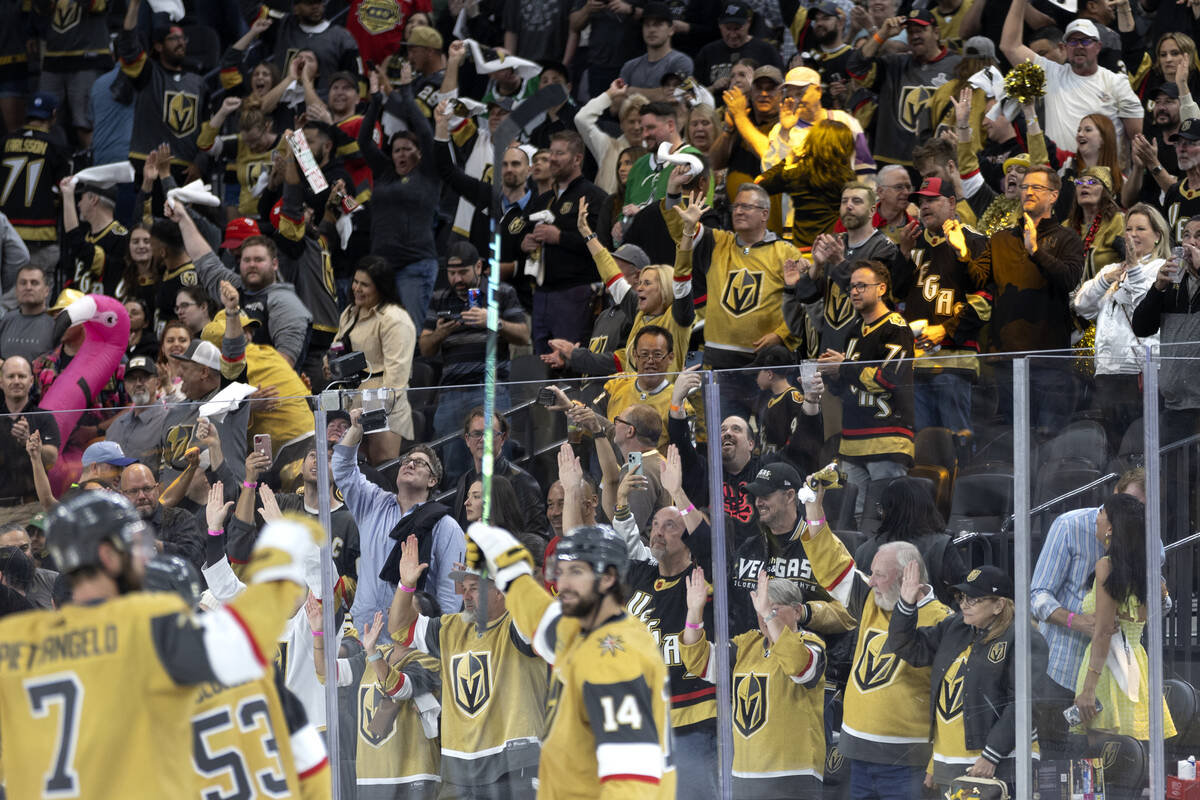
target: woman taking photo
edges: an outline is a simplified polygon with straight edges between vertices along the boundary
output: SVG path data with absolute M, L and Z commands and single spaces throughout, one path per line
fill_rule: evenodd
M 905 564 L 898 603 L 890 619 L 885 651 L 894 652 L 912 667 L 931 667 L 931 727 L 933 752 L 925 784 L 945 792 L 957 777 L 966 776 L 1003 779 L 1013 792 L 1016 738 L 1014 701 L 1016 652 L 1012 579 L 1000 569 L 990 565 L 971 570 L 965 581 L 952 587 L 957 594 L 960 610 L 934 626 L 917 627 L 916 605 L 930 590 L 922 561 L 918 559 Z M 1047 643 L 1037 631 L 1030 631 L 1031 675 L 1044 676 L 1048 660 Z
M 821 638 L 800 626 L 809 616 L 800 587 L 788 579 L 768 578 L 766 571 L 759 571 L 756 588 L 749 593 L 760 627 L 733 637 L 729 647 L 735 698 L 733 771 L 733 797 L 766 800 L 789 798 L 817 800 L 823 795 L 821 778 L 826 750 L 823 724 L 825 647 Z M 702 569 L 697 565 L 686 578 L 687 615 L 679 652 L 688 672 L 712 683 L 716 681 L 713 646 L 704 634 L 704 613 L 710 590 Z M 738 702 L 757 695 L 759 703 Z
M 431 298 L 438 265 L 433 230 L 440 188 L 435 158 L 422 158 L 423 153 L 433 153 L 433 130 L 413 99 L 411 88 L 413 75 L 411 66 L 405 60 L 397 96 L 407 130 L 396 133 L 389 141 L 387 155 L 374 143 L 373 134 L 384 103 L 393 92 L 387 73 L 386 62 L 370 75 L 371 103 L 364 117 L 357 141 L 362 155 L 371 169 L 374 179 L 371 202 L 370 255 L 381 257 L 394 267 L 395 294 L 410 317 L 416 330 L 421 330 Z
M 1137 306 L 1156 279 L 1159 270 L 1170 256 L 1170 237 L 1167 224 L 1159 211 L 1145 204 L 1137 204 L 1124 215 L 1124 259 L 1108 265 L 1078 288 L 1072 303 L 1075 312 L 1086 319 L 1095 321 L 1094 368 L 1096 393 L 1095 404 L 1101 412 L 1110 440 L 1118 443 L 1131 423 L 1142 414 L 1142 393 L 1139 378 L 1145 358 L 1144 346 L 1158 346 L 1158 336 L 1138 337 L 1132 331 L 1132 316 Z
M 342 312 L 335 340 L 344 343 L 344 352 L 361 351 L 368 363 L 369 377 L 359 385 L 360 389 L 387 388 L 393 390 L 388 411 L 388 429 L 366 435 L 368 459 L 374 465 L 398 457 L 403 441 L 415 438 L 407 392 L 416 340 L 416 329 L 396 293 L 387 261 L 377 256 L 366 256 L 359 264 L 352 282 L 353 303 Z
M 1125 244 L 1123 237 L 1125 226 L 1125 218 L 1116 202 L 1113 186 L 1112 172 L 1107 166 L 1086 167 L 1074 180 L 1075 192 L 1075 203 L 1064 225 L 1077 233 L 1083 240 L 1085 255 L 1083 280 L 1087 281 L 1095 276 L 1108 265 L 1122 261 L 1125 256 Z
M 1084 599 L 1080 613 L 1094 615 L 1093 634 L 1079 667 L 1075 705 L 1083 723 L 1072 732 L 1093 734 L 1117 733 L 1147 742 L 1149 738 L 1148 659 L 1141 641 L 1146 618 L 1147 567 L 1145 541 L 1145 506 L 1131 494 L 1109 494 L 1097 516 L 1095 536 L 1107 552 L 1096 564 L 1092 589 Z M 1162 698 L 1165 738 L 1171 738 L 1176 732 L 1166 702 Z

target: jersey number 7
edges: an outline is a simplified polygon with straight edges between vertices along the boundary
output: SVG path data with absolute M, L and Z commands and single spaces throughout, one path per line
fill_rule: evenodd
M 67 672 L 25 681 L 23 685 L 30 701 L 33 719 L 47 718 L 51 713 L 51 706 L 60 706 L 59 728 L 43 790 L 43 797 L 71 797 L 79 795 L 79 780 L 74 765 L 84 689 L 75 673 Z

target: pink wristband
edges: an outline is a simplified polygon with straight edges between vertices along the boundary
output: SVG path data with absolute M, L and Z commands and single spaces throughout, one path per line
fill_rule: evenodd
M 312 635 L 315 637 L 322 637 L 323 635 L 323 631 L 312 631 Z
M 1076 612 L 1069 612 L 1068 614 L 1067 625 L 1068 629 L 1072 629 L 1072 622 Z
M 685 622 L 685 628 L 690 629 L 696 630 L 697 629 L 703 629 L 704 626 L 703 623 L 698 623 Z
M 208 535 L 213 536 L 221 536 L 224 532 L 222 528 L 208 530 Z
M 398 587 L 401 591 L 408 593 L 412 593 L 416 591 L 415 586 L 414 588 L 410 588 L 399 582 Z
M 815 528 L 826 523 L 826 518 L 822 516 L 822 518 L 814 520 L 807 520 L 808 527 Z
M 248 489 L 256 489 L 259 483 L 257 482 L 242 481 L 242 487 Z

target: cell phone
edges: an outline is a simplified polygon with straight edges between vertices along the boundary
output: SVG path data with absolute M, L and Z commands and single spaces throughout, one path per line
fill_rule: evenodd
M 548 407 L 553 405 L 557 402 L 557 397 L 554 391 L 548 387 L 543 387 L 538 390 L 536 400 L 539 405 Z
M 1062 712 L 1065 719 L 1069 725 L 1078 726 L 1082 724 L 1082 718 L 1080 710 L 1077 706 L 1071 705 Z M 1098 698 L 1095 703 L 1095 711 L 1098 713 L 1104 708 Z
M 270 460 L 272 456 L 272 446 L 270 434 L 256 434 L 253 438 L 253 448 L 255 453 L 263 455 Z
M 448 310 L 442 310 L 437 312 L 437 318 L 440 320 L 457 320 L 461 319 L 461 315 Z
M 639 475 L 643 474 L 642 467 L 642 452 L 634 451 L 628 455 L 627 459 L 628 473 L 630 474 Z

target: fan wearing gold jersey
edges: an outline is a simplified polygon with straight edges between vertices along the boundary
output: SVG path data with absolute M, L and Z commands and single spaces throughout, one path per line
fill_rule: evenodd
M 0 622 L 0 730 L 15 733 L 0 740 L 7 796 L 24 800 L 49 797 L 147 799 L 179 796 L 181 778 L 192 773 L 193 738 L 189 723 L 196 701 L 196 686 L 213 682 L 231 687 L 263 676 L 270 648 L 301 597 L 305 579 L 302 554 L 312 545 L 315 529 L 289 520 L 270 524 L 262 530 L 245 573 L 248 588 L 230 605 L 196 617 L 178 596 L 137 593 L 154 545 L 153 533 L 124 497 L 100 491 L 82 493 L 59 504 L 47 520 L 47 548 L 72 586 L 73 604 L 58 611 L 38 611 L 12 616 Z M 258 714 L 247 712 L 246 727 L 259 723 Z M 314 768 L 328 772 L 325 759 Z
M 756 589 L 749 591 L 760 628 L 736 635 L 731 642 L 734 738 L 733 797 L 760 800 L 799 798 L 815 800 L 821 796 L 825 743 L 823 719 L 825 648 L 821 638 L 797 625 L 801 614 L 806 614 L 802 590 L 793 582 L 783 578 L 769 578 L 766 570 L 759 570 Z M 696 568 L 687 578 L 687 619 L 681 639 L 681 651 L 687 671 L 715 684 L 714 646 L 704 638 L 704 611 L 709 591 L 702 569 Z
M 412 647 L 439 660 L 444 683 L 441 731 L 441 798 L 484 798 L 521 800 L 532 795 L 544 729 L 549 677 L 544 663 L 534 654 L 528 635 L 523 634 L 506 608 L 504 594 L 482 583 L 477 572 L 459 569 L 451 571 L 448 577 L 463 587 L 463 612 L 433 618 L 418 614 L 413 593 L 428 565 L 419 563 L 417 538 L 412 534 L 400 543 L 399 582 L 388 614 L 388 626 L 394 640 L 402 647 Z M 485 590 L 488 619 L 482 636 L 477 635 L 477 616 Z
M 532 635 L 533 649 L 553 667 L 551 715 L 539 765 L 539 800 L 585 799 L 590 800 L 668 800 L 675 797 L 676 777 L 672 754 L 668 672 L 658 647 L 643 624 L 623 611 L 623 583 L 629 563 L 625 542 L 610 527 L 582 526 L 570 530 L 558 544 L 557 600 L 532 577 L 533 561 L 529 552 L 507 531 L 477 522 L 468 528 L 468 567 L 479 569 L 484 566 L 504 595 L 519 630 Z

